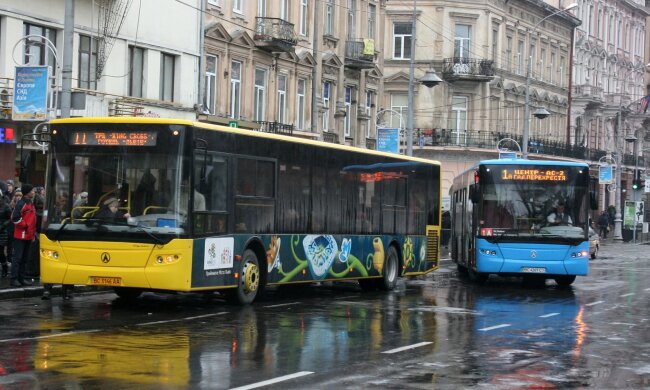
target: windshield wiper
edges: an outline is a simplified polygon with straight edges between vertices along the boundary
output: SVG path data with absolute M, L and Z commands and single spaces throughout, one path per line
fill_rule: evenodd
M 63 230 L 64 230 L 65 226 L 69 223 L 69 219 L 64 219 L 66 220 L 62 221 L 61 225 L 54 234 L 53 241 L 58 241 L 58 237 Z
M 155 244 L 159 245 L 163 245 L 167 243 L 166 241 L 155 235 L 148 230 L 148 228 L 135 224 L 129 223 L 125 221 L 111 221 L 102 219 L 98 219 L 94 218 L 95 219 L 90 219 L 86 220 L 88 226 L 95 222 L 99 226 L 106 227 L 104 226 L 111 224 L 119 226 L 126 226 L 136 228 L 147 235 L 153 240 Z

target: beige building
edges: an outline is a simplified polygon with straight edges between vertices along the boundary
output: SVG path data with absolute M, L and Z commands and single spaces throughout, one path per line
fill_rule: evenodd
M 383 2 L 371 0 L 277 0 L 271 1 L 207 0 L 205 34 L 205 83 L 203 104 L 204 120 L 222 123 L 238 120 L 239 125 L 270 131 L 288 133 L 299 136 L 364 147 L 374 147 L 376 101 L 382 92 L 381 54 L 384 49 L 377 39 L 383 32 Z

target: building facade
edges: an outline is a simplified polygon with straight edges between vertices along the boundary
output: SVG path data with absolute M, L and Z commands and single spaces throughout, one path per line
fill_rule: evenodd
M 200 42 L 202 17 L 201 0 L 191 0 L 182 2 L 166 1 L 163 8 L 158 1 L 97 0 L 93 1 L 75 1 L 73 46 L 72 51 L 72 86 L 74 102 L 70 116 L 148 116 L 196 118 L 195 109 L 199 101 L 199 88 L 201 48 Z M 12 120 L 15 67 L 23 65 L 45 65 L 50 67 L 50 107 L 47 119 L 53 119 L 61 114 L 55 103 L 57 91 L 61 90 L 61 74 L 64 46 L 65 0 L 34 0 L 30 1 L 6 0 L 0 6 L 0 126 L 2 134 L 0 145 L 0 179 L 16 178 L 19 165 L 20 141 L 23 135 L 33 132 L 38 122 Z M 44 176 L 44 154 L 36 151 L 40 148 L 32 143 L 25 143 L 24 148 L 35 163 L 29 181 L 42 185 Z

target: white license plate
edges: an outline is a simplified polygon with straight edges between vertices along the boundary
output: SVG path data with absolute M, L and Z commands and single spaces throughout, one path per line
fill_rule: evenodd
M 546 273 L 546 268 L 540 267 L 522 267 L 521 270 L 521 272 L 526 273 Z

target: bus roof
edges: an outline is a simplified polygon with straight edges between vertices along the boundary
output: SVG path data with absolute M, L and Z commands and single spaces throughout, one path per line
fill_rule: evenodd
M 135 117 L 79 117 L 77 118 L 69 118 L 55 119 L 50 122 L 52 124 L 76 124 L 89 123 L 96 124 L 100 123 L 113 124 L 126 124 L 130 123 L 143 124 L 157 124 L 180 125 L 191 126 L 208 130 L 212 130 L 278 140 L 315 146 L 386 157 L 408 161 L 414 161 L 434 165 L 440 165 L 439 161 L 390 153 L 368 149 L 345 145 L 313 140 L 290 136 L 224 126 L 183 119 L 165 118 Z

